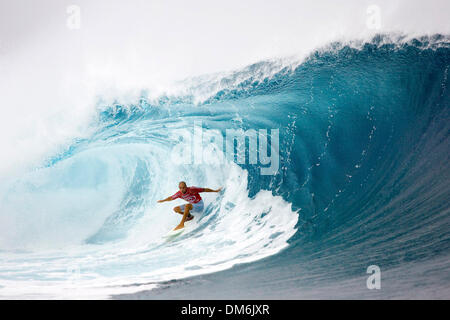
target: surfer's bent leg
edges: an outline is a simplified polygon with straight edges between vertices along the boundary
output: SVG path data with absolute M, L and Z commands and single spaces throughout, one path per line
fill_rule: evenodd
M 180 206 L 178 206 L 173 208 L 173 210 L 177 213 L 182 214 L 180 215 L 184 215 L 184 211 L 186 208 L 186 206 L 184 205 Z M 186 221 L 189 221 L 193 219 L 193 217 L 190 213 L 190 211 L 187 217 Z M 192 206 L 191 204 L 188 205 Z M 193 208 L 188 209 L 190 210 Z
M 184 227 L 184 223 L 187 219 L 188 220 L 189 211 L 193 208 L 192 204 L 188 204 L 184 205 L 184 211 L 182 219 L 180 223 L 174 230 L 177 230 Z
M 180 207 L 181 206 L 177 206 L 172 209 L 177 213 L 182 214 L 184 213 Z
M 182 220 L 181 224 L 182 223 L 183 223 L 188 220 L 192 219 L 191 217 L 190 219 L 187 217 L 191 216 L 190 213 L 190 211 L 193 207 L 193 205 L 189 203 L 189 204 L 184 205 L 184 212 Z

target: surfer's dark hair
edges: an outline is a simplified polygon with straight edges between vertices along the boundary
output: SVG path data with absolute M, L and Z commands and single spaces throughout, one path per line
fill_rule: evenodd
M 186 187 L 187 185 L 185 181 L 181 181 L 180 180 L 179 185 L 183 183 Z

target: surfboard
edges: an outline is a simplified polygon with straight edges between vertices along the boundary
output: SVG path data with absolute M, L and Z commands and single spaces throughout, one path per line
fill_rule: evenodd
M 172 239 L 178 236 L 184 232 L 185 231 L 185 227 L 183 227 L 183 228 L 175 230 L 172 230 L 168 232 L 165 236 L 165 238 Z
M 192 219 L 185 221 L 184 227 L 176 230 L 173 230 L 173 229 L 166 234 L 167 235 L 162 236 L 168 240 L 171 240 L 186 232 L 190 232 L 194 229 L 197 224 L 197 221 L 193 221 Z M 187 230 L 189 231 L 184 231 Z

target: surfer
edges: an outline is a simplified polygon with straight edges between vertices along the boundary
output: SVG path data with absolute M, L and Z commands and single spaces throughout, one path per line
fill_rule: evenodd
M 200 212 L 204 209 L 204 204 L 202 199 L 199 193 L 204 192 L 219 192 L 222 188 L 215 190 L 207 188 L 200 188 L 192 186 L 188 188 L 184 180 L 179 183 L 179 188 L 180 190 L 173 195 L 168 197 L 165 199 L 156 201 L 159 203 L 170 201 L 180 198 L 187 201 L 189 203 L 174 207 L 175 212 L 183 215 L 182 219 L 180 223 L 174 230 L 180 229 L 184 227 L 184 222 L 191 220 L 195 217 L 189 212 L 192 210 L 192 212 Z

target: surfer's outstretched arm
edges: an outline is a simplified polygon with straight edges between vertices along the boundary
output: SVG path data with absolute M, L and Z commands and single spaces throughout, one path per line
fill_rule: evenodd
M 172 196 L 171 196 L 167 197 L 168 198 L 161 200 L 156 201 L 159 203 L 160 203 L 168 201 L 172 201 L 172 199 L 173 201 Z
M 207 188 L 203 188 L 203 192 L 220 192 L 222 188 L 221 186 L 219 189 L 215 190 Z

